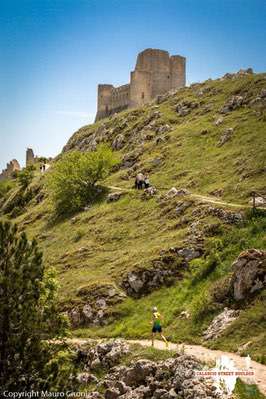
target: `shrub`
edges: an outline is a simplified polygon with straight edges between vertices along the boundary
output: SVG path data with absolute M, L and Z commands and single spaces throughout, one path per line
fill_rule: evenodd
M 15 183 L 9 180 L 2 180 L 4 181 L 0 181 L 0 199 L 4 197 L 5 197 L 6 194 L 13 188 L 14 184 Z
M 31 165 L 27 167 L 20 172 L 18 173 L 18 177 L 19 185 L 24 189 L 26 189 L 32 181 L 34 176 L 34 171 L 35 169 L 33 165 Z
M 101 190 L 95 184 L 107 176 L 114 165 L 117 164 L 117 160 L 109 147 L 101 144 L 95 152 L 81 152 L 75 151 L 64 154 L 62 158 L 54 165 L 53 169 L 47 176 L 47 187 L 53 201 L 55 209 L 57 215 L 68 214 L 78 211 L 88 203 L 95 201 Z

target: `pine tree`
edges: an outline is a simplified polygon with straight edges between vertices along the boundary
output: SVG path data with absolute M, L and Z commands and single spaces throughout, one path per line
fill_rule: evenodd
M 63 334 L 65 331 L 66 323 L 63 317 L 59 314 L 55 297 L 55 286 L 53 278 L 45 275 L 41 253 L 35 240 L 31 242 L 27 240 L 25 233 L 18 233 L 17 227 L 7 223 L 0 223 L 0 385 L 2 389 L 14 390 L 35 389 L 45 386 L 47 378 L 44 371 L 55 352 L 55 348 L 47 344 L 47 340 Z

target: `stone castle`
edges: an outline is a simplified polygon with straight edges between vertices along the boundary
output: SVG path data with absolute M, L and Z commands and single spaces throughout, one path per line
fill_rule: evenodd
M 0 180 L 4 180 L 4 179 L 12 177 L 14 173 L 21 170 L 19 163 L 16 159 L 14 159 L 7 163 L 6 167 L 7 168 L 2 170 L 2 173 L 0 173 Z
M 2 173 L 0 173 L 0 181 L 8 178 L 12 178 L 15 174 L 17 172 L 21 170 L 21 168 L 19 163 L 15 158 L 8 163 L 7 164 L 6 168 L 2 170 Z M 26 167 L 27 167 L 34 164 L 38 162 L 40 158 L 34 155 L 34 153 L 32 149 L 31 148 L 27 148 L 26 153 Z M 51 158 L 49 158 L 49 161 L 51 161 Z
M 117 87 L 110 84 L 98 84 L 98 100 L 96 121 L 126 109 L 138 107 L 150 101 L 157 96 L 165 93 L 185 86 L 186 82 L 186 58 L 179 55 L 172 55 L 171 57 L 167 51 L 156 49 L 147 49 L 138 54 L 135 70 L 131 72 L 130 79 L 130 83 Z

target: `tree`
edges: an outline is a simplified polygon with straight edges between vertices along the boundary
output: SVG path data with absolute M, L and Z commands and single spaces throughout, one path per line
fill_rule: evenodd
M 0 223 L 0 385 L 2 389 L 15 390 L 47 388 L 45 369 L 47 364 L 56 354 L 56 345 L 47 345 L 47 340 L 62 336 L 66 333 L 67 321 L 59 312 L 56 300 L 56 286 L 55 281 L 51 273 L 45 273 L 42 256 L 35 240 L 31 242 L 27 240 L 25 233 L 18 233 L 17 228 L 9 223 Z
M 73 213 L 79 210 L 90 202 L 94 201 L 97 196 L 99 187 L 96 186 L 96 183 L 105 178 L 109 173 L 112 167 L 117 164 L 118 160 L 114 155 L 110 148 L 105 145 L 100 145 L 96 151 L 90 152 L 84 152 L 74 151 L 64 154 L 60 160 L 56 163 L 51 171 L 47 176 L 47 186 L 52 198 L 57 215 Z

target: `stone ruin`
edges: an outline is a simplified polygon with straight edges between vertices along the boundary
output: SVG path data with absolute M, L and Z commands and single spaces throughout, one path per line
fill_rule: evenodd
M 157 96 L 165 93 L 169 91 L 184 87 L 186 82 L 186 58 L 179 55 L 170 56 L 168 52 L 163 50 L 149 48 L 138 54 L 135 70 L 131 72 L 130 83 L 117 87 L 110 84 L 98 84 L 98 100 L 96 121 L 126 109 L 138 107 L 147 103 Z
M 38 161 L 38 157 L 35 156 L 33 151 L 32 148 L 27 148 L 26 153 L 26 167 L 33 164 Z
M 19 163 L 15 158 L 8 163 L 7 164 L 6 169 L 3 169 L 1 174 L 0 175 L 0 180 L 4 180 L 4 179 L 12 177 L 13 173 L 21 170 Z

